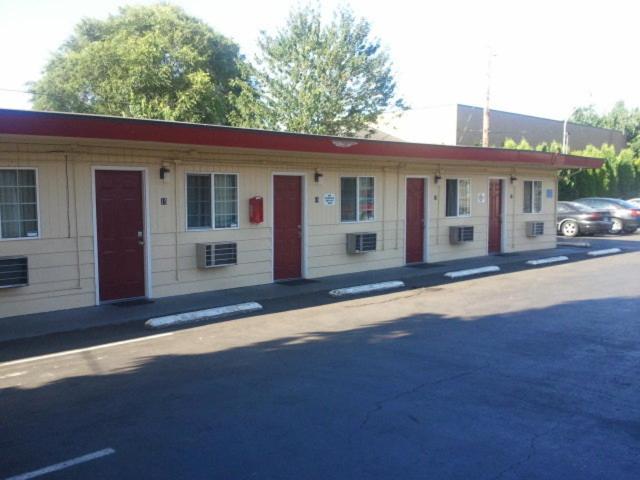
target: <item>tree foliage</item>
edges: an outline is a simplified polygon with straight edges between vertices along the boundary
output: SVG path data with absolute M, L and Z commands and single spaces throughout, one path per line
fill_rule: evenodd
M 590 145 L 580 151 L 571 151 L 572 155 L 584 156 L 604 159 L 603 167 L 596 169 L 564 169 L 559 172 L 559 200 L 572 200 L 577 198 L 593 196 L 628 198 L 640 196 L 640 159 L 630 147 L 617 153 L 613 146 L 603 144 L 600 148 Z M 504 148 L 524 150 L 534 150 L 524 138 L 518 143 L 512 139 L 505 139 Z M 535 150 L 540 151 L 558 153 L 562 152 L 562 145 L 555 141 L 550 143 L 543 143 L 536 146 Z
M 504 141 L 503 148 L 509 149 L 522 150 L 533 150 L 533 149 L 527 140 L 523 138 L 521 138 L 520 142 L 516 142 L 513 138 L 506 138 Z
M 213 30 L 203 22 L 187 14 L 178 7 L 164 4 L 149 6 L 127 6 L 106 20 L 84 19 L 76 27 L 73 36 L 62 45 L 45 67 L 42 78 L 31 85 L 35 109 L 65 111 L 196 122 L 225 123 L 230 107 L 228 98 L 231 80 L 238 76 L 238 65 L 241 61 L 238 46 Z
M 375 122 L 379 115 L 393 105 L 396 86 L 392 76 L 389 57 L 378 41 L 370 38 L 370 25 L 366 20 L 356 18 L 349 9 L 343 8 L 335 12 L 331 23 L 324 25 L 318 8 L 306 7 L 292 11 L 284 27 L 271 36 L 262 32 L 259 41 L 260 51 L 253 66 L 244 66 L 242 79 L 235 82 L 240 92 L 230 95 L 236 108 L 229 118 L 236 126 L 332 135 L 352 135 L 363 130 Z M 403 108 L 402 100 L 396 100 L 395 106 Z
M 627 108 L 623 101 L 618 101 L 610 111 L 602 115 L 598 113 L 593 105 L 578 108 L 574 113 L 570 119 L 574 122 L 593 126 L 618 130 L 624 133 L 628 146 L 634 149 L 636 156 L 640 156 L 640 108 Z

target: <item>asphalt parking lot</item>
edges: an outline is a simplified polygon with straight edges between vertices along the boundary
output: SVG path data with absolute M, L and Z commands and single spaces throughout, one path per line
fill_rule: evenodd
M 79 459 L 78 464 L 47 474 L 45 478 L 296 478 L 412 478 L 489 479 L 598 478 L 637 479 L 640 472 L 640 330 L 636 324 L 640 315 L 640 252 L 631 253 L 326 305 L 239 319 L 150 337 L 133 342 L 0 366 L 0 452 L 0 479 Z

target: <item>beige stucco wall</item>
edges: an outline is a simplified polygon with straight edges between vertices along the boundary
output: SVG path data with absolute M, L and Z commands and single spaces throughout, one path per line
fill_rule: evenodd
M 427 176 L 427 261 L 436 262 L 487 254 L 488 179 L 493 176 L 504 178 L 506 212 L 503 243 L 505 252 L 555 246 L 555 171 L 520 167 L 464 165 L 435 161 L 379 160 L 344 157 L 339 158 L 266 152 L 179 149 L 167 146 L 96 143 L 5 138 L 0 140 L 0 167 L 37 167 L 40 217 L 40 239 L 0 240 L 0 256 L 27 255 L 29 259 L 30 286 L 0 290 L 0 317 L 92 305 L 96 304 L 93 225 L 93 169 L 101 167 L 133 167 L 145 169 L 148 199 L 150 278 L 151 296 L 158 297 L 272 282 L 271 204 L 273 175 L 277 173 L 299 173 L 305 177 L 304 275 L 309 278 L 404 265 L 405 184 L 407 176 Z M 212 172 L 235 173 L 239 175 L 239 228 L 227 230 L 186 231 L 185 180 L 186 172 Z M 375 176 L 375 221 L 360 223 L 340 223 L 340 176 Z M 238 265 L 202 271 L 196 267 L 195 243 L 227 240 L 238 241 Z M 469 178 L 472 182 L 471 216 L 466 218 L 445 218 L 445 178 Z M 522 183 L 524 179 L 543 180 L 543 213 L 522 215 Z M 346 255 L 346 232 L 372 231 L 378 234 L 377 251 L 359 255 Z M 475 241 L 462 245 L 449 245 L 450 225 L 474 225 Z M 263 196 L 265 203 L 265 223 L 258 225 L 249 224 L 248 199 L 255 195 Z M 526 220 L 545 221 L 545 236 L 528 240 L 525 234 Z M 333 192 L 339 198 L 334 206 L 324 206 L 322 196 Z M 162 164 L 171 172 L 161 181 L 158 171 Z M 323 174 L 318 184 L 313 180 L 316 169 Z M 437 183 L 433 181 L 437 172 L 443 178 Z M 552 199 L 546 196 L 547 188 L 553 191 Z M 512 174 L 518 178 L 512 183 L 508 180 Z M 167 205 L 160 205 L 163 197 L 167 199 Z

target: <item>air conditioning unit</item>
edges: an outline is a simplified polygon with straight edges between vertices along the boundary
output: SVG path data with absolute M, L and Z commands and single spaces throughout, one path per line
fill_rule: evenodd
M 377 233 L 351 233 L 347 234 L 347 254 L 355 254 L 364 253 L 376 250 L 377 238 Z
M 535 221 L 527 221 L 526 224 L 526 237 L 535 237 L 540 236 L 544 234 L 544 223 Z
M 28 286 L 28 261 L 27 257 L 0 257 L 0 288 L 8 288 L 24 286 Z
M 451 244 L 459 244 L 467 242 L 472 242 L 474 239 L 474 226 L 451 226 L 449 229 L 449 238 Z
M 234 242 L 221 242 L 217 243 L 202 243 L 196 244 L 197 267 L 203 269 L 208 268 L 228 266 L 237 264 L 237 244 Z

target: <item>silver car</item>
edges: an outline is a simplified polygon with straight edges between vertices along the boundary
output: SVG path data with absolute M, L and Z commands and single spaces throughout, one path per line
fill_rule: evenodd
M 613 234 L 632 233 L 636 231 L 640 225 L 640 208 L 634 204 L 621 199 L 609 198 L 590 197 L 575 200 L 575 202 L 586 205 L 598 211 L 609 211 L 611 215 L 612 226 L 610 232 Z

